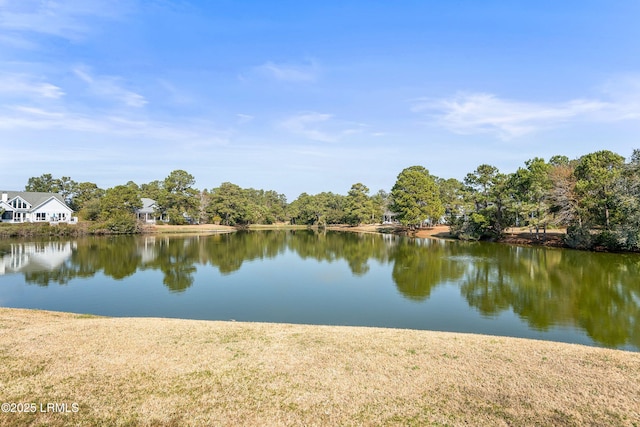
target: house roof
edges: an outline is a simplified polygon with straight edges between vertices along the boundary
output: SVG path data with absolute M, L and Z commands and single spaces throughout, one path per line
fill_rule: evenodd
M 0 194 L 7 194 L 7 202 L 19 197 L 31 205 L 32 208 L 35 208 L 53 197 L 54 198 L 64 205 L 68 207 L 62 196 L 58 193 L 38 192 L 12 191 L 8 191 L 0 190 Z
M 152 199 L 148 198 L 141 198 L 142 205 L 143 205 L 141 209 L 137 210 L 136 212 L 144 214 L 145 213 L 150 213 L 150 214 L 155 212 L 154 208 L 156 207 L 156 201 Z

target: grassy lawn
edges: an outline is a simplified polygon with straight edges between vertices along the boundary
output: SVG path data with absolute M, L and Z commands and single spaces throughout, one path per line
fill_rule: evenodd
M 36 413 L 0 413 L 1 426 L 43 425 L 52 426 L 89 425 L 142 426 L 261 425 L 417 425 L 455 426 L 460 425 L 496 426 L 503 425 L 640 425 L 640 353 L 628 352 L 557 343 L 487 336 L 390 329 L 222 322 L 140 318 L 110 318 L 3 308 L 0 312 L 0 399 L 1 403 L 36 403 Z M 47 403 L 66 404 L 66 413 L 47 411 Z

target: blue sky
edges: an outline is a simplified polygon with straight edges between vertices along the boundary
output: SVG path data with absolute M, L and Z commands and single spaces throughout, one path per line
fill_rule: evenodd
M 22 189 L 30 177 L 48 173 L 96 183 L 103 189 L 132 180 L 140 184 L 165 177 L 174 169 L 184 169 L 196 177 L 196 188 L 212 188 L 227 180 L 241 186 L 277 190 L 293 200 L 302 192 L 330 191 L 345 194 L 353 183 L 362 182 L 373 191 L 390 189 L 402 168 L 422 164 L 434 175 L 461 179 L 483 162 L 494 165 L 504 172 L 513 172 L 529 158 L 562 154 L 573 157 L 606 148 L 627 157 L 640 145 L 640 7 L 638 0 L 440 1 L 342 1 L 50 0 L 0 0 L 0 188 Z

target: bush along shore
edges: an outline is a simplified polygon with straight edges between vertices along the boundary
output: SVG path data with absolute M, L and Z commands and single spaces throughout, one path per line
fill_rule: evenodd
M 161 233 L 196 233 L 219 232 L 230 232 L 235 231 L 235 227 L 213 225 L 185 226 L 172 226 L 168 225 L 156 226 L 149 225 L 138 222 L 128 222 L 124 223 L 116 222 L 95 222 L 81 221 L 76 224 L 58 224 L 40 223 L 0 224 L 0 238 L 21 238 L 44 237 L 76 237 L 90 235 L 111 235 Z
M 89 234 L 87 223 L 81 223 L 72 225 L 68 224 L 61 224 L 51 225 L 48 223 L 32 223 L 10 224 L 0 224 L 0 238 L 20 238 L 41 237 L 45 236 L 52 237 L 74 237 Z
M 81 222 L 76 224 L 69 224 L 61 223 L 57 224 L 41 223 L 1 224 L 0 225 L 0 238 L 20 238 L 43 237 L 76 237 L 88 235 L 105 235 L 128 234 L 138 234 L 142 233 L 144 229 L 141 225 L 133 224 L 122 228 L 121 224 Z

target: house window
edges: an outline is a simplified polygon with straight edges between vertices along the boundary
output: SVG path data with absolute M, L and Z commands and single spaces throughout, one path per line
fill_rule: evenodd
M 46 219 L 46 213 L 42 212 L 37 212 L 36 215 L 36 221 L 45 221 Z

